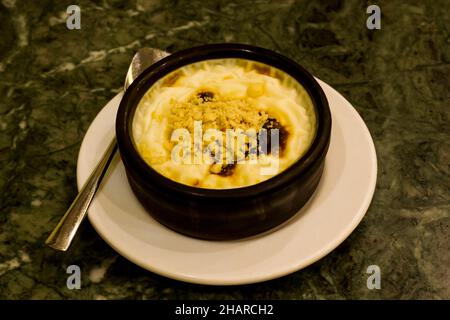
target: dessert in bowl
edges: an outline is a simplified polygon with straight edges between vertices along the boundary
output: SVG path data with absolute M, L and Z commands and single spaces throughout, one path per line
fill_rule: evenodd
M 243 59 L 226 58 L 202 61 L 188 65 L 170 73 L 155 83 L 142 98 L 136 109 L 132 125 L 133 139 L 139 153 L 152 168 L 164 176 L 177 182 L 196 187 L 214 189 L 223 189 L 245 187 L 267 180 L 287 168 L 303 155 L 310 146 L 316 131 L 315 114 L 311 99 L 304 88 L 290 76 L 268 65 Z M 272 135 L 277 135 L 278 141 L 272 141 Z M 272 152 L 276 144 L 279 148 L 276 152 Z
M 151 215 L 163 224 L 181 233 L 200 238 L 219 240 L 235 239 L 256 234 L 275 227 L 293 216 L 311 197 L 321 177 L 330 139 L 331 119 L 327 101 L 319 85 L 309 73 L 290 59 L 268 50 L 242 44 L 217 44 L 188 49 L 168 56 L 143 72 L 128 89 L 121 102 L 116 121 L 116 134 L 120 152 L 131 188 L 139 200 Z

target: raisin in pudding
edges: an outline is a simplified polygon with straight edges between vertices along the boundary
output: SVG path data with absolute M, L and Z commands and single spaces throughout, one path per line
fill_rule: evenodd
M 147 91 L 138 104 L 132 123 L 132 133 L 135 146 L 138 152 L 148 165 L 165 177 L 183 184 L 200 188 L 217 189 L 229 189 L 253 185 L 268 179 L 290 167 L 309 149 L 316 132 L 316 117 L 311 99 L 305 89 L 296 81 L 284 72 L 264 64 L 242 59 L 226 58 L 198 62 L 183 67 L 167 75 L 158 81 Z

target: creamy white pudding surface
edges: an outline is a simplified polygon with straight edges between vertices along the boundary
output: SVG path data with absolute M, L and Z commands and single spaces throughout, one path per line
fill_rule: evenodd
M 308 149 L 316 133 L 316 118 L 312 101 L 304 88 L 290 76 L 279 70 L 263 64 L 241 59 L 221 59 L 204 61 L 185 66 L 169 74 L 155 83 L 142 98 L 137 107 L 132 124 L 132 131 L 135 147 L 146 163 L 163 176 L 180 183 L 201 188 L 220 189 L 236 188 L 253 185 L 268 179 L 282 172 L 298 160 Z M 270 129 L 278 129 L 280 152 L 260 151 L 260 139 L 248 140 L 241 149 L 236 147 L 233 152 L 232 143 L 227 143 L 226 130 L 235 130 L 232 132 L 261 132 L 261 129 L 268 129 L 266 141 L 270 141 Z M 189 141 L 176 135 L 177 128 L 191 135 Z M 227 163 L 226 152 L 234 159 L 234 163 Z M 208 137 L 206 133 L 214 129 L 216 133 Z M 220 146 L 215 149 L 210 149 L 214 142 Z M 223 134 L 223 139 L 218 141 L 219 132 Z M 194 150 L 200 150 L 200 154 L 195 154 Z

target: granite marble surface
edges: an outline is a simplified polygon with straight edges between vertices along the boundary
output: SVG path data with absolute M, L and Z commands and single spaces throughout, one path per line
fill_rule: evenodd
M 363 1 L 359 0 L 299 1 L 232 1 L 228 0 L 132 1 L 39 1 L 1 0 L 0 6 L 0 299 L 172 299 L 176 298 L 223 299 L 450 299 L 450 125 L 450 2 L 445 0 L 429 1 Z M 44 241 L 76 194 L 75 172 L 78 149 L 88 126 L 102 107 L 120 90 L 129 61 L 138 47 L 147 46 L 173 51 L 201 44 L 216 42 L 242 42 L 261 46 L 281 52 L 306 66 L 314 74 L 336 88 L 354 105 L 369 127 L 377 149 L 379 170 L 377 186 L 373 201 L 363 221 L 345 242 L 324 258 L 305 269 L 279 279 L 252 285 L 228 287 L 208 287 L 174 281 L 143 270 L 120 256 L 99 237 L 86 220 L 68 253 L 58 253 L 44 246 Z M 66 286 L 66 267 L 73 264 L 79 265 L 82 271 L 81 290 L 69 290 Z M 65 9 L 72 3 L 81 7 L 81 30 L 67 30 Z M 366 285 L 368 265 L 379 265 L 382 272 L 382 289 L 370 291 Z M 375 2 L 382 11 L 381 30 L 368 30 L 366 8 Z

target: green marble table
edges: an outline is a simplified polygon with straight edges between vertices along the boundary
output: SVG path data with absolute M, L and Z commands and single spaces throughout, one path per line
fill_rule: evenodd
M 450 208 L 450 1 L 375 1 L 381 8 L 381 30 L 367 30 L 366 1 L 269 1 L 188 0 L 184 1 L 121 1 L 105 0 L 94 4 L 89 1 L 39 1 L 1 0 L 0 8 L 0 299 L 171 299 L 178 298 L 223 299 L 450 299 L 450 240 L 449 236 Z M 305 269 L 279 279 L 259 284 L 230 287 L 208 287 L 174 281 L 141 269 L 117 254 L 98 235 L 86 220 L 68 253 L 56 252 L 44 246 L 44 241 L 77 193 L 75 177 L 78 150 L 87 128 L 98 112 L 121 88 L 128 64 L 137 47 L 148 46 L 174 51 L 201 44 L 216 42 L 241 42 L 261 46 L 281 52 L 308 67 L 311 72 L 336 88 L 353 104 L 368 125 L 376 145 L 379 169 L 377 186 L 373 201 L 363 221 L 345 242 L 324 258 Z M 69 30 L 66 25 L 66 7 L 76 3 L 81 9 L 81 30 Z M 82 274 L 80 290 L 68 290 L 66 266 L 79 264 Z M 369 290 L 366 286 L 368 265 L 378 265 L 381 270 L 381 289 Z

